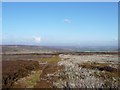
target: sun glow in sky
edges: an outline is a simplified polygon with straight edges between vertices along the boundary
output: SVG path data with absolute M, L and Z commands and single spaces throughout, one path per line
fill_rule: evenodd
M 96 2 L 84 3 L 83 2 L 75 3 L 71 2 L 71 3 L 66 2 L 60 3 L 54 3 L 52 2 L 48 3 L 38 2 L 40 3 L 30 2 L 12 3 L 4 2 L 2 5 L 3 35 L 3 44 L 22 44 L 43 45 L 113 45 L 117 44 L 118 36 L 118 3 L 116 2 L 104 2 L 100 3 Z

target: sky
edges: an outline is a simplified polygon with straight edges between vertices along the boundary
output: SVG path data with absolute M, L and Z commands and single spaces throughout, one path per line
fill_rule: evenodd
M 2 43 L 2 3 L 0 1 L 0 46 Z
M 61 46 L 59 45 L 66 46 L 76 46 L 93 45 L 91 46 L 97 45 L 101 46 L 103 45 L 107 46 L 108 45 L 117 45 L 118 35 L 118 3 L 116 2 L 87 2 L 65 2 L 61 3 L 49 2 L 36 2 L 38 3 L 32 2 L 4 2 L 2 5 L 2 43 L 5 44 L 13 44 L 38 45 L 44 45 Z

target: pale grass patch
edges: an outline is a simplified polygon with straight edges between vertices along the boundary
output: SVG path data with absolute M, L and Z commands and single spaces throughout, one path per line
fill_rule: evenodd
M 15 88 L 19 88 L 20 85 L 20 88 L 33 88 L 36 84 L 38 80 L 39 82 L 40 75 L 42 72 L 42 70 L 38 70 L 36 71 L 32 71 L 32 72 L 29 76 L 25 77 L 23 78 L 25 79 L 22 78 L 14 83 Z
M 56 63 L 60 61 L 62 59 L 60 57 L 56 55 L 57 56 L 53 56 L 48 58 L 40 58 L 39 60 L 42 62 L 52 63 Z

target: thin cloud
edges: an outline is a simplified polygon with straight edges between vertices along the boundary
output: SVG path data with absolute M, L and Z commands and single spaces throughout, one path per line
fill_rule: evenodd
M 64 22 L 67 23 L 71 23 L 71 21 L 70 20 L 66 18 L 65 20 L 64 18 Z
M 34 41 L 38 43 L 41 42 L 41 37 L 34 37 L 34 39 L 33 37 Z

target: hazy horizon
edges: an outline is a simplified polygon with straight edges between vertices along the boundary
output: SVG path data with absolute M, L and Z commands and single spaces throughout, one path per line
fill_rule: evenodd
M 26 45 L 53 46 L 118 46 L 118 3 L 116 2 L 90 2 L 85 3 L 81 2 L 71 3 L 67 2 L 59 3 L 53 3 L 55 2 L 47 3 L 40 2 L 35 3 L 31 2 L 23 2 L 15 3 L 3 2 L 2 7 L 2 17 L 3 23 L 2 40 L 2 44 L 9 45 Z

